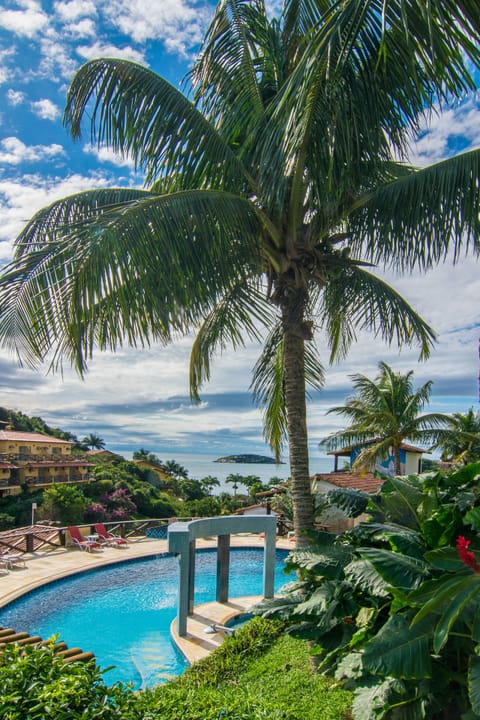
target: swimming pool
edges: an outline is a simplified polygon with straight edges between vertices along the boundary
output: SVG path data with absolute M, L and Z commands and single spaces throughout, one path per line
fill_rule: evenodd
M 94 652 L 98 664 L 105 670 L 113 666 L 104 676 L 109 685 L 115 681 L 132 682 L 135 688 L 146 687 L 165 681 L 183 672 L 187 663 L 170 639 L 170 624 L 176 615 L 178 586 L 178 560 L 171 555 L 165 554 L 143 559 L 127 561 L 60 580 L 33 591 L 0 609 L 0 624 L 47 638 L 56 633 L 70 646 Z M 263 550 L 259 548 L 231 548 L 229 596 L 262 595 Z M 196 554 L 195 585 L 195 605 L 215 600 L 216 574 L 216 550 L 198 550 Z M 289 580 L 283 571 L 283 561 L 288 552 L 276 550 L 275 592 Z

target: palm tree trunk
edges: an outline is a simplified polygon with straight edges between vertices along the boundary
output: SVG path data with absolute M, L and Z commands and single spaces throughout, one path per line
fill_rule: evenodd
M 400 446 L 396 444 L 393 449 L 394 451 L 395 471 L 395 475 L 400 477 L 401 473 L 401 465 L 400 450 Z
M 308 546 L 310 542 L 309 532 L 314 528 L 314 513 L 309 471 L 305 370 L 305 340 L 311 338 L 311 327 L 304 321 L 305 291 L 297 291 L 283 300 L 281 307 L 284 338 L 284 353 L 285 389 L 292 492 L 294 528 L 297 547 Z

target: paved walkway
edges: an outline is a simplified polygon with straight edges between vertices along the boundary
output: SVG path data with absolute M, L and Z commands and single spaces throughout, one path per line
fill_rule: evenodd
M 58 579 L 86 570 L 119 562 L 123 560 L 146 557 L 167 552 L 167 540 L 135 538 L 125 547 L 106 547 L 90 552 L 82 551 L 77 548 L 62 548 L 24 555 L 27 567 L 17 567 L 7 572 L 0 571 L 0 608 L 20 596 L 31 590 Z M 207 634 L 211 625 L 215 623 L 223 626 L 231 618 L 247 609 L 259 599 L 257 596 L 246 598 L 232 598 L 227 604 L 211 603 L 196 607 L 194 615 L 187 619 L 187 635 L 184 639 L 177 636 L 174 622 L 172 628 L 172 636 L 188 660 L 192 662 L 208 654 L 223 641 L 224 633 Z M 264 539 L 257 535 L 231 535 L 231 546 L 263 547 Z M 203 539 L 197 541 L 197 548 L 216 548 L 216 540 Z M 285 539 L 279 539 L 276 546 L 291 550 L 292 545 Z

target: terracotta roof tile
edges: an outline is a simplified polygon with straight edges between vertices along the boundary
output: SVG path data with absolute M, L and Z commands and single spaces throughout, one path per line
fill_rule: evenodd
M 322 473 L 314 475 L 314 480 L 322 481 L 336 486 L 342 488 L 349 488 L 358 490 L 372 494 L 376 493 L 383 483 L 385 481 L 379 477 L 375 477 L 373 473 L 367 473 L 363 474 L 347 472 L 332 472 L 330 473 Z
M 56 443 L 66 445 L 72 445 L 71 441 L 68 441 L 38 433 L 10 430 L 0 430 L 0 440 L 7 440 L 19 442 L 32 442 L 30 443 L 41 442 Z

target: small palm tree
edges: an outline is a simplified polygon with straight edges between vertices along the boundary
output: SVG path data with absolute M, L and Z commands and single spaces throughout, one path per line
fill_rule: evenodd
M 168 460 L 163 464 L 163 468 L 171 475 L 176 478 L 184 479 L 188 479 L 189 471 L 183 466 L 174 460 Z
M 208 495 L 211 495 L 214 487 L 220 487 L 220 482 L 216 477 L 209 475 L 200 479 L 200 483 L 202 487 Z
M 395 474 L 401 475 L 400 452 L 402 443 L 406 440 L 437 445 L 452 426 L 452 420 L 450 416 L 438 413 L 419 414 L 430 397 L 432 382 L 427 382 L 414 392 L 412 383 L 413 371 L 404 374 L 396 373 L 385 362 L 379 362 L 380 374 L 373 380 L 361 374 L 351 375 L 356 394 L 348 398 L 345 405 L 332 408 L 327 412 L 342 414 L 352 422 L 345 430 L 333 434 L 319 444 L 330 450 L 349 446 L 353 444 L 366 444 L 365 448 L 361 451 L 354 464 L 357 469 L 370 468 L 376 458 L 384 459 L 393 454 L 395 466 Z
M 133 452 L 132 457 L 133 460 L 145 461 L 153 464 L 162 465 L 162 460 L 155 454 L 144 448 L 140 448 L 139 450 Z
M 92 433 L 87 436 L 83 438 L 82 443 L 92 450 L 96 449 L 100 450 L 105 448 L 105 442 L 98 434 Z
M 467 464 L 480 460 L 480 413 L 475 413 L 472 407 L 467 413 L 454 413 L 452 417 L 453 427 L 443 438 L 440 444 L 442 451 L 442 460 L 452 460 L 458 463 Z
M 234 494 L 234 497 L 236 497 L 237 491 L 240 485 L 244 484 L 244 477 L 237 473 L 233 474 L 230 474 L 226 477 L 225 482 L 232 485 L 233 490 Z

